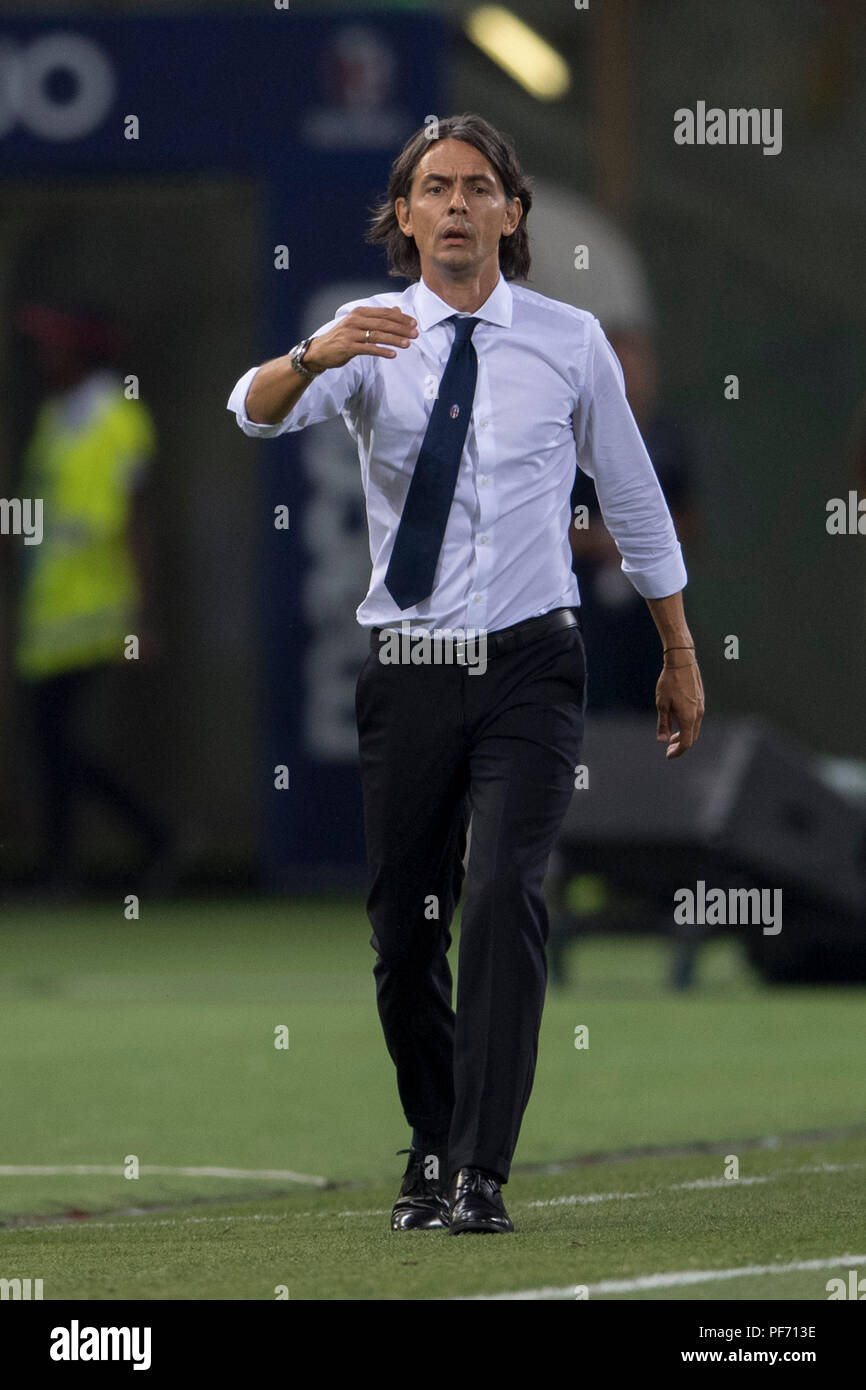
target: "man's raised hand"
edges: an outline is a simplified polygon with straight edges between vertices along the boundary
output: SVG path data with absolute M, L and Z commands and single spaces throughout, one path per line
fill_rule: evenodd
M 361 306 L 350 311 L 328 332 L 312 339 L 304 356 L 304 365 L 315 371 L 341 366 L 358 354 L 395 357 L 398 349 L 407 347 L 418 334 L 417 321 L 395 307 L 379 309 Z

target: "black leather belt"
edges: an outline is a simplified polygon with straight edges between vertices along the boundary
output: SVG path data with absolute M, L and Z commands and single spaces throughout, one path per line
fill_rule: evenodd
M 503 629 L 486 633 L 486 652 L 487 658 L 514 650 L 540 638 L 555 630 L 581 626 L 578 610 L 573 608 L 557 608 L 546 614 L 526 620 Z M 381 632 L 392 632 L 398 637 L 402 634 L 399 628 L 389 628 L 372 627 L 370 645 L 372 653 L 379 650 Z M 468 638 L 471 645 L 477 645 L 480 635 Z

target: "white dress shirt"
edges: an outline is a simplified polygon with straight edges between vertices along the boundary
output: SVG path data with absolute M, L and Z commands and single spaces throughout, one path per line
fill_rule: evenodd
M 594 315 L 510 282 L 501 274 L 492 294 L 472 316 L 480 320 L 471 334 L 479 365 L 473 407 L 431 596 L 402 611 L 383 584 L 391 551 L 432 408 L 432 401 L 450 353 L 455 327 L 443 321 L 456 312 L 420 279 L 401 292 L 387 292 L 345 303 L 313 337 L 329 332 L 353 307 L 395 307 L 417 320 L 418 336 L 392 358 L 361 354 L 313 379 L 293 409 L 277 424 L 261 424 L 248 420 L 244 402 L 257 367 L 240 377 L 227 403 L 245 434 L 266 439 L 341 415 L 357 445 L 366 500 L 372 572 L 370 587 L 355 616 L 362 626 L 397 626 L 409 619 L 412 633 L 432 629 L 494 631 L 580 600 L 568 535 L 576 463 L 595 480 L 602 516 L 623 557 L 622 570 L 643 598 L 666 597 L 684 588 L 687 576 L 671 516 L 626 398 L 622 368 Z

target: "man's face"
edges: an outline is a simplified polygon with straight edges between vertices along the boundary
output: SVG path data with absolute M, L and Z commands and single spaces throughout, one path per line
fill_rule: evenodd
M 445 275 L 470 278 L 492 259 L 497 266 L 500 236 L 512 233 L 520 221 L 522 206 L 518 197 L 508 203 L 501 180 L 483 154 L 470 144 L 449 138 L 432 144 L 416 165 L 408 201 L 402 198 L 395 199 L 395 213 L 403 233 L 414 238 L 420 256 L 422 273 L 427 265 L 432 265 Z

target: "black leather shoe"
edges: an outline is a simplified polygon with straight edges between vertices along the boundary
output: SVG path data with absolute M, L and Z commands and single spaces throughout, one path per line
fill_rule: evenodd
M 426 1230 L 448 1228 L 450 1209 L 447 1194 L 447 1164 L 445 1151 L 432 1151 L 428 1154 L 413 1149 L 397 1151 L 410 1154 L 398 1198 L 392 1210 L 391 1229 L 396 1231 L 417 1229 Z
M 465 1166 L 454 1175 L 451 1200 L 450 1227 L 451 1234 L 472 1233 L 513 1233 L 514 1227 L 506 1212 L 501 1194 L 499 1181 L 481 1169 Z

